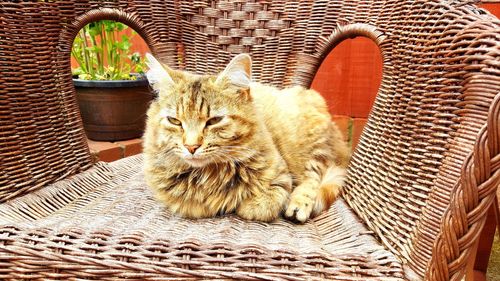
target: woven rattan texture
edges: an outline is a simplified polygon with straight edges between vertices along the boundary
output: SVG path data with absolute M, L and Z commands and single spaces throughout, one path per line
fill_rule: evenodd
M 70 83 L 61 83 L 61 74 L 69 75 L 68 69 L 62 66 L 67 65 L 68 58 L 60 55 L 57 51 L 61 22 L 57 7 L 52 7 L 47 3 L 47 10 L 37 3 L 15 3 L 11 1 L 0 3 L 0 171 L 0 202 L 35 189 L 54 181 L 75 173 L 90 166 L 90 159 Z
M 407 278 L 425 277 L 429 280 L 459 280 L 463 274 L 499 180 L 499 120 L 498 97 L 500 90 L 498 55 L 500 38 L 498 20 L 486 12 L 471 5 L 472 1 L 412 1 L 408 0 L 364 1 L 159 1 L 88 1 L 0 2 L 0 168 L 0 201 L 11 200 L 4 206 L 20 209 L 13 213 L 3 211 L 2 220 L 17 216 L 12 232 L 6 231 L 2 237 L 28 237 L 31 233 L 19 221 L 32 219 L 38 224 L 37 214 L 64 213 L 71 209 L 66 206 L 90 190 L 108 180 L 105 168 L 84 184 L 75 179 L 73 192 L 53 194 L 55 201 L 18 201 L 14 198 L 35 190 L 51 182 L 90 167 L 90 159 L 75 101 L 70 72 L 69 56 L 72 40 L 79 29 L 88 22 L 104 18 L 122 21 L 138 31 L 156 54 L 172 67 L 198 72 L 217 72 L 235 53 L 249 52 L 254 60 L 254 79 L 279 86 L 294 84 L 308 86 L 324 56 L 341 40 L 358 35 L 368 36 L 380 46 L 384 62 L 383 81 L 368 123 L 351 163 L 344 199 L 386 248 L 406 265 Z M 24 256 L 19 244 L 15 244 L 12 256 Z M 18 258 L 7 258 L 1 262 L 17 264 Z M 36 258 L 52 258 L 51 254 L 40 252 Z M 56 233 L 47 226 L 47 238 Z M 27 266 L 38 263 L 32 255 Z M 334 217 L 325 216 L 325 220 L 333 224 Z
M 214 220 L 188 220 L 172 216 L 163 205 L 155 200 L 146 185 L 139 168 L 142 160 L 140 155 L 109 164 L 101 164 L 71 180 L 62 181 L 0 206 L 1 241 L 5 254 L 0 256 L 0 279 L 5 280 L 45 278 L 98 278 L 102 280 L 115 280 L 120 277 L 134 278 L 138 280 L 158 280 L 169 276 L 181 279 L 196 278 L 233 278 L 239 280 L 252 280 L 270 278 L 285 280 L 380 280 L 402 280 L 403 270 L 396 257 L 376 242 L 343 201 L 338 201 L 330 212 L 305 225 L 296 225 L 283 220 L 268 224 L 244 221 L 234 216 L 227 216 Z M 6 254 L 23 257 L 14 263 L 10 263 Z M 49 210 L 43 207 L 48 203 L 54 207 Z M 34 263 L 41 258 L 45 259 L 43 263 Z
M 345 194 L 346 200 L 389 247 L 403 258 L 418 275 L 428 274 L 430 280 L 459 279 L 464 273 L 468 255 L 484 218 L 484 214 L 493 199 L 493 191 L 498 185 L 498 175 L 491 176 L 498 167 L 498 149 L 483 136 L 478 139 L 479 130 L 485 125 L 492 100 L 499 92 L 498 78 L 499 22 L 490 20 L 473 20 L 479 12 L 466 6 L 454 9 L 444 3 L 416 1 L 390 9 L 396 14 L 405 11 L 414 11 L 400 22 L 394 22 L 398 28 L 384 42 L 390 41 L 390 45 L 381 44 L 385 62 L 384 76 L 379 94 L 359 146 L 351 161 L 350 178 Z M 490 128 L 497 128 L 499 124 L 496 113 L 490 112 Z M 498 143 L 500 139 L 496 133 L 490 131 L 488 136 L 492 142 Z M 444 212 L 449 212 L 446 223 L 442 225 Z M 436 240 L 440 241 L 439 249 L 434 248 Z M 475 150 L 484 154 L 471 154 Z M 483 199 L 482 206 L 478 207 L 478 202 Z M 481 177 L 470 173 L 481 173 Z

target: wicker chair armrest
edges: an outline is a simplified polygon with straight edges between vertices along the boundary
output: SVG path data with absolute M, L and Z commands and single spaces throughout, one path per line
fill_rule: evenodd
M 491 105 L 487 122 L 481 129 L 477 137 L 473 152 L 471 152 L 463 164 L 461 181 L 453 193 L 451 204 L 445 214 L 439 235 L 434 245 L 434 250 L 430 264 L 430 269 L 427 275 L 428 280 L 460 280 L 465 274 L 466 266 L 472 256 L 474 249 L 486 219 L 486 213 L 495 198 L 495 193 L 500 183 L 500 92 L 494 99 Z

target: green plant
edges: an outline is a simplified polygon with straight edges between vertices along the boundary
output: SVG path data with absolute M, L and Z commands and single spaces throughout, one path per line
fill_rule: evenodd
M 145 66 L 144 58 L 141 57 L 139 53 L 131 53 L 131 38 L 137 34 L 133 30 L 131 36 L 127 36 L 124 31 L 130 27 L 122 23 L 108 20 L 100 20 L 102 21 L 92 22 L 81 29 L 74 40 L 71 54 L 80 66 L 72 70 L 73 75 L 85 80 L 134 80 L 138 78 L 130 73 L 137 73 L 142 74 Z

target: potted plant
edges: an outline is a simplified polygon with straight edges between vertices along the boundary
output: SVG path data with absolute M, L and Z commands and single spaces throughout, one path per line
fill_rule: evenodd
M 72 70 L 75 89 L 84 127 L 88 138 L 93 140 L 112 141 L 136 138 L 142 135 L 145 122 L 145 114 L 152 97 L 148 84 L 143 72 L 144 60 L 138 53 L 132 53 L 131 37 L 135 35 L 134 31 L 130 36 L 126 33 L 127 26 L 121 23 L 107 20 L 103 20 L 89 24 L 80 30 L 73 43 L 72 56 L 80 66 Z

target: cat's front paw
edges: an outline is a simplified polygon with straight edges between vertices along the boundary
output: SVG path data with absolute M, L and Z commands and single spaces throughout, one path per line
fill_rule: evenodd
M 292 193 L 290 201 L 285 213 L 285 217 L 291 220 L 297 221 L 303 223 L 310 217 L 315 203 L 313 199 L 308 196 L 304 194 L 298 193 Z
M 256 221 L 269 222 L 274 221 L 279 215 L 279 211 L 277 212 L 271 209 L 263 208 L 254 202 L 246 202 L 238 208 L 236 213 L 242 218 L 248 220 Z

